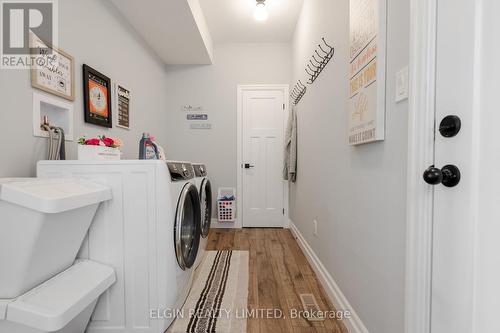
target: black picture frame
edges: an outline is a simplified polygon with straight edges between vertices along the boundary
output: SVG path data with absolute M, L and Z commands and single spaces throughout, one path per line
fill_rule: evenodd
M 83 82 L 84 94 L 83 98 L 84 102 L 84 110 L 85 122 L 104 127 L 112 128 L 112 96 L 113 91 L 110 78 L 87 65 L 83 63 Z M 95 111 L 95 106 L 90 100 L 90 93 L 95 93 L 93 88 L 97 88 L 99 96 L 105 87 L 106 96 L 104 96 L 106 103 L 107 112 L 104 114 L 99 114 L 99 112 Z M 93 89 L 90 89 L 90 85 L 92 85 Z

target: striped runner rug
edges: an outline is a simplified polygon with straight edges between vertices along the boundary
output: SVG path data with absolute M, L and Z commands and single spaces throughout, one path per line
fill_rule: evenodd
M 206 251 L 204 260 L 198 269 L 193 286 L 181 312 L 183 316 L 179 316 L 167 332 L 176 333 L 235 333 L 246 332 L 246 319 L 245 312 L 247 308 L 249 269 L 249 256 L 247 251 Z

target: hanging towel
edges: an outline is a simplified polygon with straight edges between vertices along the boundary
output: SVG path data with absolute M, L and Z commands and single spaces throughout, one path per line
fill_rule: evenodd
M 296 106 L 293 106 L 289 115 L 285 137 L 284 165 L 283 170 L 283 177 L 284 179 L 294 183 L 296 180 L 297 156 L 297 123 Z

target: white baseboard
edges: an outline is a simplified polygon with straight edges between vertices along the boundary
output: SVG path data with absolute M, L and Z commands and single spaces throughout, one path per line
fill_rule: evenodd
M 290 221 L 290 230 L 297 240 L 298 243 L 313 269 L 331 301 L 337 310 L 341 311 L 345 310 L 350 311 L 351 315 L 350 319 L 344 319 L 343 322 L 350 333 L 369 333 L 369 332 L 344 295 L 330 274 L 326 269 L 310 246 L 292 221 Z
M 218 229 L 220 228 L 221 229 L 228 228 L 226 229 L 240 228 L 242 227 L 238 220 L 237 220 L 233 222 L 219 222 L 217 218 L 212 218 L 210 227 L 213 228 Z

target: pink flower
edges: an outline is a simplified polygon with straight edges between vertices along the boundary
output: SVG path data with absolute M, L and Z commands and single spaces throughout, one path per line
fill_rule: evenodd
M 96 146 L 100 145 L 100 140 L 95 138 L 93 139 L 91 139 L 85 140 L 85 145 L 96 145 Z
M 105 137 L 101 140 L 104 142 L 105 146 L 109 147 L 113 147 L 114 145 L 114 140 L 110 138 L 106 137 Z

